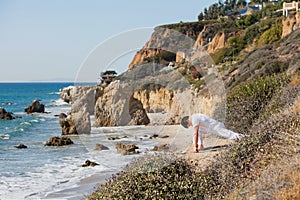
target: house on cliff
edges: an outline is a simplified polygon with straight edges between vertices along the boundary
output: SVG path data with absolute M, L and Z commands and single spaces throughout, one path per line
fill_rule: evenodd
M 238 18 L 246 15 L 251 15 L 257 11 L 261 10 L 262 9 L 262 5 L 249 5 L 244 8 L 245 9 L 239 9 L 241 10 L 234 11 L 227 13 L 226 18 L 234 16 Z

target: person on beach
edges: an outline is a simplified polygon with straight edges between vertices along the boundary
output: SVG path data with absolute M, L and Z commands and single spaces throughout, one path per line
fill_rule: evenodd
M 191 116 L 184 116 L 181 121 L 181 125 L 185 128 L 189 128 L 191 125 L 194 129 L 194 138 L 195 152 L 197 152 L 204 149 L 203 143 L 203 139 L 202 134 L 212 134 L 223 137 L 224 138 L 235 140 L 241 138 L 241 135 L 230 130 L 226 129 L 224 124 L 203 114 L 198 113 L 200 114 L 194 114 Z M 198 148 L 198 139 L 200 139 L 200 148 Z

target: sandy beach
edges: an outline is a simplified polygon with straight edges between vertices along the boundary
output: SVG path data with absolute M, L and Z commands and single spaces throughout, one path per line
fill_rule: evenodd
M 193 135 L 192 129 L 185 129 L 178 125 L 165 125 L 161 126 L 152 126 L 138 127 L 142 131 L 153 131 L 159 136 L 152 139 L 158 146 L 163 145 L 167 145 L 165 152 L 173 154 L 188 159 L 191 164 L 199 167 L 199 170 L 204 169 L 212 161 L 214 156 L 219 153 L 226 148 L 226 145 L 230 144 L 232 141 L 224 139 L 209 135 L 204 136 L 205 147 L 204 150 L 198 153 L 193 153 L 192 135 Z M 118 172 L 112 170 L 110 171 L 102 172 L 98 174 L 94 174 L 89 177 L 83 179 L 78 182 L 77 185 L 71 188 L 53 192 L 50 193 L 45 196 L 44 199 L 66 199 L 70 200 L 83 199 L 85 198 L 92 192 L 102 183 Z
M 170 136 L 166 138 L 160 138 L 156 141 L 161 145 L 168 144 L 170 152 L 175 154 L 188 160 L 192 165 L 199 166 L 199 170 L 203 169 L 209 165 L 214 158 L 214 156 L 218 154 L 224 150 L 229 145 L 234 142 L 234 141 L 207 134 L 208 135 L 203 135 L 204 143 L 204 149 L 198 153 L 194 153 L 193 136 L 193 128 L 186 129 L 178 125 L 170 125 L 161 127 L 159 134 L 161 136 Z

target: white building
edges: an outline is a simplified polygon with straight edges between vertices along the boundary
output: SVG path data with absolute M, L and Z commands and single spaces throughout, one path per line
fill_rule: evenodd
M 292 3 L 288 3 L 284 2 L 283 5 L 283 15 L 287 17 L 288 16 L 290 11 L 295 10 L 297 13 L 299 9 L 299 2 L 297 2 L 293 1 Z

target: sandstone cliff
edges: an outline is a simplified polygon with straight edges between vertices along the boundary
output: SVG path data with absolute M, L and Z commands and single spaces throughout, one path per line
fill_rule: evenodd
M 182 27 L 179 23 L 176 29 L 172 29 L 173 27 L 166 26 L 158 27 L 155 30 L 148 41 L 141 50 L 137 52 L 129 66 L 129 69 L 131 69 L 135 66 L 142 64 L 153 62 L 153 61 L 157 63 L 162 63 L 161 60 L 165 60 L 167 62 L 171 62 L 176 60 L 176 56 L 177 52 L 183 52 L 187 54 L 192 48 L 195 42 L 195 39 L 199 32 L 203 29 L 204 25 L 199 22 L 197 23 L 192 23 L 186 27 Z M 159 57 L 157 56 L 161 56 L 159 60 L 154 60 Z
M 60 91 L 60 95 L 63 100 L 67 102 L 72 102 L 72 107 L 71 112 L 66 119 L 60 120 L 60 124 L 62 128 L 62 135 L 75 134 L 89 134 L 91 131 L 91 124 L 90 115 L 94 115 L 94 108 L 97 91 L 97 86 L 75 86 L 73 87 L 67 87 Z
M 296 13 L 298 14 L 294 15 L 284 18 L 282 21 L 283 28 L 282 33 L 282 38 L 283 38 L 288 35 L 293 31 L 294 31 L 299 28 L 300 28 L 300 13 Z
M 136 107 L 143 106 L 137 113 L 141 113 L 138 118 L 142 121 L 142 123 L 135 121 L 133 124 L 145 124 L 149 123 L 148 118 L 144 116 L 152 112 L 154 113 L 161 112 L 165 113 L 164 124 L 178 124 L 184 115 L 189 115 L 196 112 L 201 112 L 209 115 L 213 115 L 216 107 L 221 105 L 224 98 L 224 87 L 223 83 L 216 74 L 211 73 L 208 79 L 204 81 L 207 86 L 201 90 L 192 90 L 190 85 L 182 74 L 175 70 L 166 71 L 164 65 L 143 65 L 128 71 L 104 89 L 103 95 L 98 98 L 96 102 L 95 109 L 96 126 L 116 126 L 132 124 L 132 120 L 134 119 L 133 111 Z M 225 117 L 220 112 L 219 118 Z M 133 104 L 133 100 L 137 102 Z
M 226 101 L 226 91 L 249 79 L 274 73 L 278 73 L 287 67 L 291 73 L 298 70 L 299 62 L 299 43 L 289 43 L 298 33 L 292 34 L 281 47 L 264 46 L 243 56 L 243 60 L 234 65 L 230 66 L 228 72 L 221 76 L 209 55 L 205 52 L 195 53 L 197 49 L 206 49 L 208 53 L 214 53 L 224 49 L 237 48 L 237 43 L 235 47 L 229 47 L 227 43 L 232 37 L 240 38 L 244 37 L 244 30 L 238 30 L 234 21 L 224 25 L 218 21 L 211 24 L 200 23 L 172 25 L 157 28 L 143 48 L 137 52 L 131 63 L 127 72 L 119 76 L 116 81 L 105 87 L 83 88 L 78 87 L 69 89 L 61 97 L 73 103 L 72 113 L 86 112 L 95 115 L 95 126 L 115 126 L 145 124 L 149 123 L 148 113 L 165 113 L 164 124 L 178 124 L 182 116 L 197 112 L 201 112 L 221 120 L 225 120 Z M 299 27 L 299 21 L 298 17 L 283 19 L 283 36 L 287 35 Z M 190 80 L 187 73 L 191 70 L 191 66 L 202 72 L 201 76 L 194 78 L 197 80 Z M 203 83 L 193 88 L 190 83 L 198 83 Z M 255 45 L 255 40 L 250 43 L 247 45 Z M 165 67 L 171 63 L 177 63 L 171 65 L 172 67 Z M 85 121 L 89 121 L 89 116 L 87 115 Z M 232 56 L 231 52 L 226 56 Z M 230 29 L 231 25 L 236 26 Z M 256 39 L 260 37 L 261 32 Z M 196 61 L 201 63 L 197 65 Z

